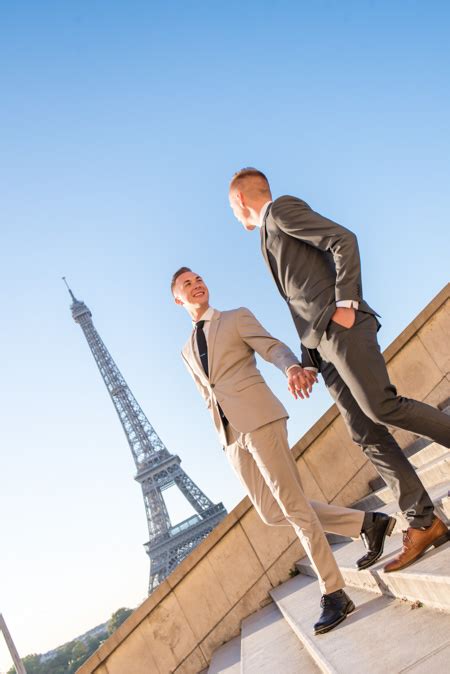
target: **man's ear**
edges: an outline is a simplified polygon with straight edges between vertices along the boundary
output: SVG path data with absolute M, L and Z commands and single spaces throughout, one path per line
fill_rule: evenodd
M 182 306 L 183 306 L 184 303 L 183 302 L 180 298 L 175 296 L 174 299 L 176 304 Z
M 243 192 L 239 191 L 236 192 L 236 197 L 240 207 L 243 208 L 245 207 L 245 198 Z

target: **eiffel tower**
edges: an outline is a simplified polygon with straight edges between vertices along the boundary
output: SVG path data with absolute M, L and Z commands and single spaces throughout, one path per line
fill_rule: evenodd
M 82 329 L 118 415 L 129 444 L 137 470 L 135 479 L 141 484 L 149 531 L 149 540 L 145 545 L 150 561 L 149 595 L 190 552 L 208 535 L 227 513 L 222 503 L 213 504 L 182 469 L 180 457 L 169 452 L 140 407 L 94 326 L 91 312 L 84 302 L 77 300 L 64 277 L 63 278 L 72 299 L 71 310 L 73 318 Z M 171 522 L 162 492 L 173 485 L 177 487 L 197 513 L 174 526 Z

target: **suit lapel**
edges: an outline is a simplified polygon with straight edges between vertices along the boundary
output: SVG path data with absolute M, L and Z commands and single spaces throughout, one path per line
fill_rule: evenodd
M 269 258 L 267 248 L 267 218 L 269 214 L 271 209 L 271 204 L 267 210 L 265 217 L 260 229 L 261 237 L 261 250 L 267 266 L 278 288 L 279 287 L 279 283 L 273 271 Z
M 209 378 L 211 379 L 214 373 L 214 352 L 215 344 L 217 333 L 219 327 L 221 312 L 215 311 L 212 317 L 208 335 L 208 358 Z

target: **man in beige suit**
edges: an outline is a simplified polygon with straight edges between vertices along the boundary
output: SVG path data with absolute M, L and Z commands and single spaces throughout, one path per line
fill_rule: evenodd
M 311 385 L 293 352 L 284 344 L 271 336 L 246 307 L 220 313 L 209 306 L 209 292 L 201 277 L 185 266 L 173 275 L 171 287 L 176 303 L 186 309 L 194 323 L 194 329 L 182 352 L 184 362 L 207 405 L 229 461 L 243 484 L 255 508 L 265 523 L 275 526 L 292 525 L 317 574 L 322 594 L 322 613 L 314 628 L 316 634 L 328 631 L 341 622 L 354 608 L 354 604 L 343 590 L 345 584 L 323 531 L 354 537 L 362 534 L 370 550 L 376 549 L 381 556 L 386 535 L 392 532 L 396 520 L 382 513 L 370 513 L 306 500 L 298 471 L 289 449 L 286 424 L 288 413 L 266 384 L 256 365 L 255 352 L 278 367 L 288 377 L 288 388 L 295 397 L 309 396 Z

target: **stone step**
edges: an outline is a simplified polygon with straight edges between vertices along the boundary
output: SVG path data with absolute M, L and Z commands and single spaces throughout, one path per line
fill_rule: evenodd
M 427 489 L 434 504 L 436 513 L 450 528 L 450 480 L 435 486 Z M 392 501 L 387 504 L 382 503 L 377 505 L 376 510 L 380 510 L 385 513 L 396 518 L 396 524 L 393 533 L 396 534 L 408 528 L 408 522 L 400 510 L 396 501 Z M 353 540 L 348 537 L 327 533 L 326 535 L 330 545 L 340 544 L 345 542 L 349 543 Z M 354 506 L 361 508 L 361 501 Z
M 435 511 L 438 516 L 445 521 L 447 525 L 450 525 L 450 507 L 445 507 L 444 502 L 448 497 L 450 489 L 450 479 L 448 481 L 441 483 L 430 488 L 428 488 L 428 493 L 435 507 Z M 396 501 L 393 501 L 387 504 L 383 504 L 381 508 L 382 511 L 396 518 L 396 524 L 393 533 L 396 534 L 408 528 L 408 522 L 400 510 Z M 333 543 L 344 542 L 338 540 L 334 537 Z
M 450 527 L 450 508 L 445 506 L 445 502 L 448 497 L 450 489 L 450 479 L 449 481 L 428 488 L 428 493 L 434 505 L 436 514 Z M 396 502 L 392 502 L 383 508 L 383 512 L 385 512 L 396 517 L 396 525 L 393 532 L 395 534 L 399 533 L 403 530 L 407 529 L 409 525 L 407 519 L 398 508 L 398 504 Z
M 241 674 L 318 674 L 320 670 L 303 645 L 295 635 L 275 604 L 271 603 L 243 621 L 241 635 Z
M 444 514 L 448 521 L 450 521 L 450 490 L 448 494 L 445 498 L 442 499 L 441 503 L 442 513 Z
M 432 442 L 427 444 L 420 450 L 409 456 L 408 457 L 409 460 L 416 469 L 420 468 L 430 462 L 436 459 L 445 455 L 449 450 L 445 447 L 435 442 Z
M 419 467 L 436 457 L 441 453 L 446 453 L 447 449 L 437 443 L 425 438 L 418 437 L 414 443 L 403 450 L 406 455 L 414 466 Z M 442 410 L 445 414 L 450 415 L 450 406 L 446 406 Z
M 431 445 L 435 444 L 439 447 L 443 446 L 430 440 L 427 438 L 416 436 L 416 440 L 411 444 L 404 448 L 403 450 L 406 455 L 415 465 L 419 465 L 419 463 L 415 463 L 414 455 L 419 454 L 425 449 Z M 450 415 L 450 405 L 446 405 L 440 410 L 446 414 Z M 424 463 L 424 461 L 419 460 L 419 462 Z
M 441 445 L 428 439 L 419 436 L 412 444 L 402 450 L 413 465 L 418 468 L 424 465 L 430 461 L 446 453 L 448 449 Z M 387 485 L 381 477 L 377 477 L 369 482 L 371 488 L 375 491 Z M 442 410 L 445 414 L 450 415 L 450 406 L 446 405 Z
M 208 669 L 208 674 L 241 674 L 241 666 L 240 662 L 241 656 L 241 639 L 239 635 L 226 643 L 215 651 Z
M 450 541 L 436 549 L 431 549 L 419 560 L 405 569 L 390 573 L 384 573 L 383 568 L 387 561 L 400 551 L 402 544 L 402 534 L 398 534 L 386 539 L 385 547 L 383 555 L 378 562 L 368 569 L 358 571 L 355 567 L 356 560 L 365 554 L 366 550 L 361 540 L 332 547 L 336 559 L 347 586 L 384 594 L 401 599 L 405 598 L 411 601 L 419 601 L 429 608 L 439 609 L 450 613 Z M 303 558 L 296 565 L 301 573 L 314 576 L 314 572 L 307 558 Z
M 449 450 L 444 446 L 420 437 L 413 446 L 404 451 L 410 462 L 417 470 L 428 463 L 445 455 Z M 374 492 L 387 486 L 383 479 L 379 476 L 369 482 Z
M 444 454 L 430 461 L 418 469 L 417 473 L 425 487 L 429 489 L 450 480 L 450 453 L 447 449 Z M 384 509 L 383 506 L 393 501 L 394 499 L 392 491 L 386 486 L 385 486 L 368 495 L 352 505 L 365 511 Z
M 363 590 L 354 588 L 347 589 L 356 606 L 356 611 L 332 631 L 314 637 L 313 626 L 320 614 L 320 592 L 317 582 L 301 574 L 271 591 L 271 595 L 284 617 L 322 671 L 328 674 L 347 674 L 351 672 L 359 674 L 393 674 L 407 671 L 416 674 L 429 674 L 447 671 L 450 657 L 450 615 L 421 607 L 414 608 L 413 604 Z M 420 640 L 420 648 L 415 647 L 416 640 Z

